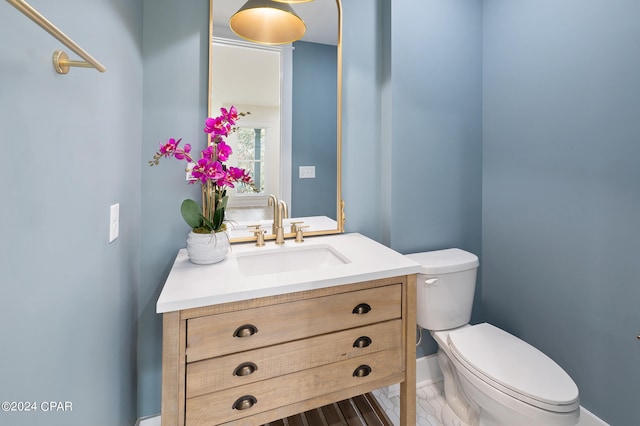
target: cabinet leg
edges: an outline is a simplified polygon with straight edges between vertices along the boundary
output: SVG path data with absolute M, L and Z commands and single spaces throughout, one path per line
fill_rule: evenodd
M 186 341 L 186 320 L 180 320 L 179 311 L 163 314 L 162 384 L 162 414 L 161 418 L 162 426 L 184 426 L 184 364 Z
M 400 390 L 400 426 L 416 426 L 416 393 L 415 382 L 412 384 L 408 384 L 407 381 L 401 383 Z
M 416 275 L 411 275 L 407 277 L 405 297 L 405 308 L 403 313 L 406 319 L 405 338 L 405 379 L 400 385 L 400 422 L 401 426 L 416 426 L 416 329 Z

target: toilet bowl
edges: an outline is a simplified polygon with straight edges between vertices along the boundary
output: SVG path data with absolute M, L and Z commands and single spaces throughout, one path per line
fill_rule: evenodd
M 452 425 L 512 426 L 557 425 L 567 426 L 577 424 L 579 420 L 579 397 L 578 388 L 568 374 L 556 363 L 536 348 L 508 333 L 488 323 L 469 325 L 478 261 L 476 255 L 457 249 L 444 250 L 406 255 L 424 266 L 418 277 L 418 300 L 417 313 L 418 325 L 430 331 L 438 345 L 438 360 L 444 376 L 444 393 L 447 404 L 441 416 L 445 426 Z

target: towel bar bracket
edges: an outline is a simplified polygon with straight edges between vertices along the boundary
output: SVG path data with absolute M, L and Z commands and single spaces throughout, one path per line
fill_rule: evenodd
M 53 61 L 54 67 L 57 73 L 62 74 L 68 74 L 70 67 L 74 67 L 93 68 L 93 65 L 88 62 L 84 61 L 80 61 L 70 60 L 68 56 L 65 52 L 59 50 L 55 50 L 53 54 Z

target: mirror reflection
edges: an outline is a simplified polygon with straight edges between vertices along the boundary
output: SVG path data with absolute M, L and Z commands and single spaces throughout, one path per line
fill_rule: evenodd
M 232 241 L 246 241 L 254 238 L 247 225 L 261 224 L 268 238 L 273 238 L 271 226 L 274 216 L 274 198 L 286 204 L 287 217 L 282 220 L 286 233 L 290 233 L 290 223 L 304 222 L 306 236 L 342 232 L 342 209 L 340 195 L 340 117 L 339 105 L 340 93 L 339 0 L 316 0 L 294 6 L 295 11 L 305 22 L 307 29 L 303 38 L 291 44 L 268 46 L 248 42 L 237 37 L 229 28 L 229 18 L 244 5 L 245 0 L 212 0 L 212 40 L 210 58 L 209 116 L 216 115 L 220 108 L 235 105 L 238 110 L 250 113 L 238 122 L 240 129 L 227 141 L 233 148 L 236 165 L 250 170 L 255 182 L 255 192 L 244 189 L 230 193 L 227 215 Z

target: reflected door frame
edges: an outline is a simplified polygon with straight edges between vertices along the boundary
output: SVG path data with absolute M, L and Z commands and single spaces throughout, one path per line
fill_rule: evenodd
M 238 46 L 253 49 L 274 51 L 279 53 L 281 74 L 280 83 L 280 175 L 278 191 L 278 199 L 283 200 L 291 206 L 292 192 L 292 125 L 293 80 L 292 76 L 293 72 L 293 51 L 294 47 L 291 45 L 269 46 L 259 45 L 235 39 L 233 34 L 225 29 L 218 30 L 216 27 L 216 32 L 221 34 L 212 37 L 212 43 L 222 44 L 228 46 Z M 211 110 L 209 114 L 215 114 Z

